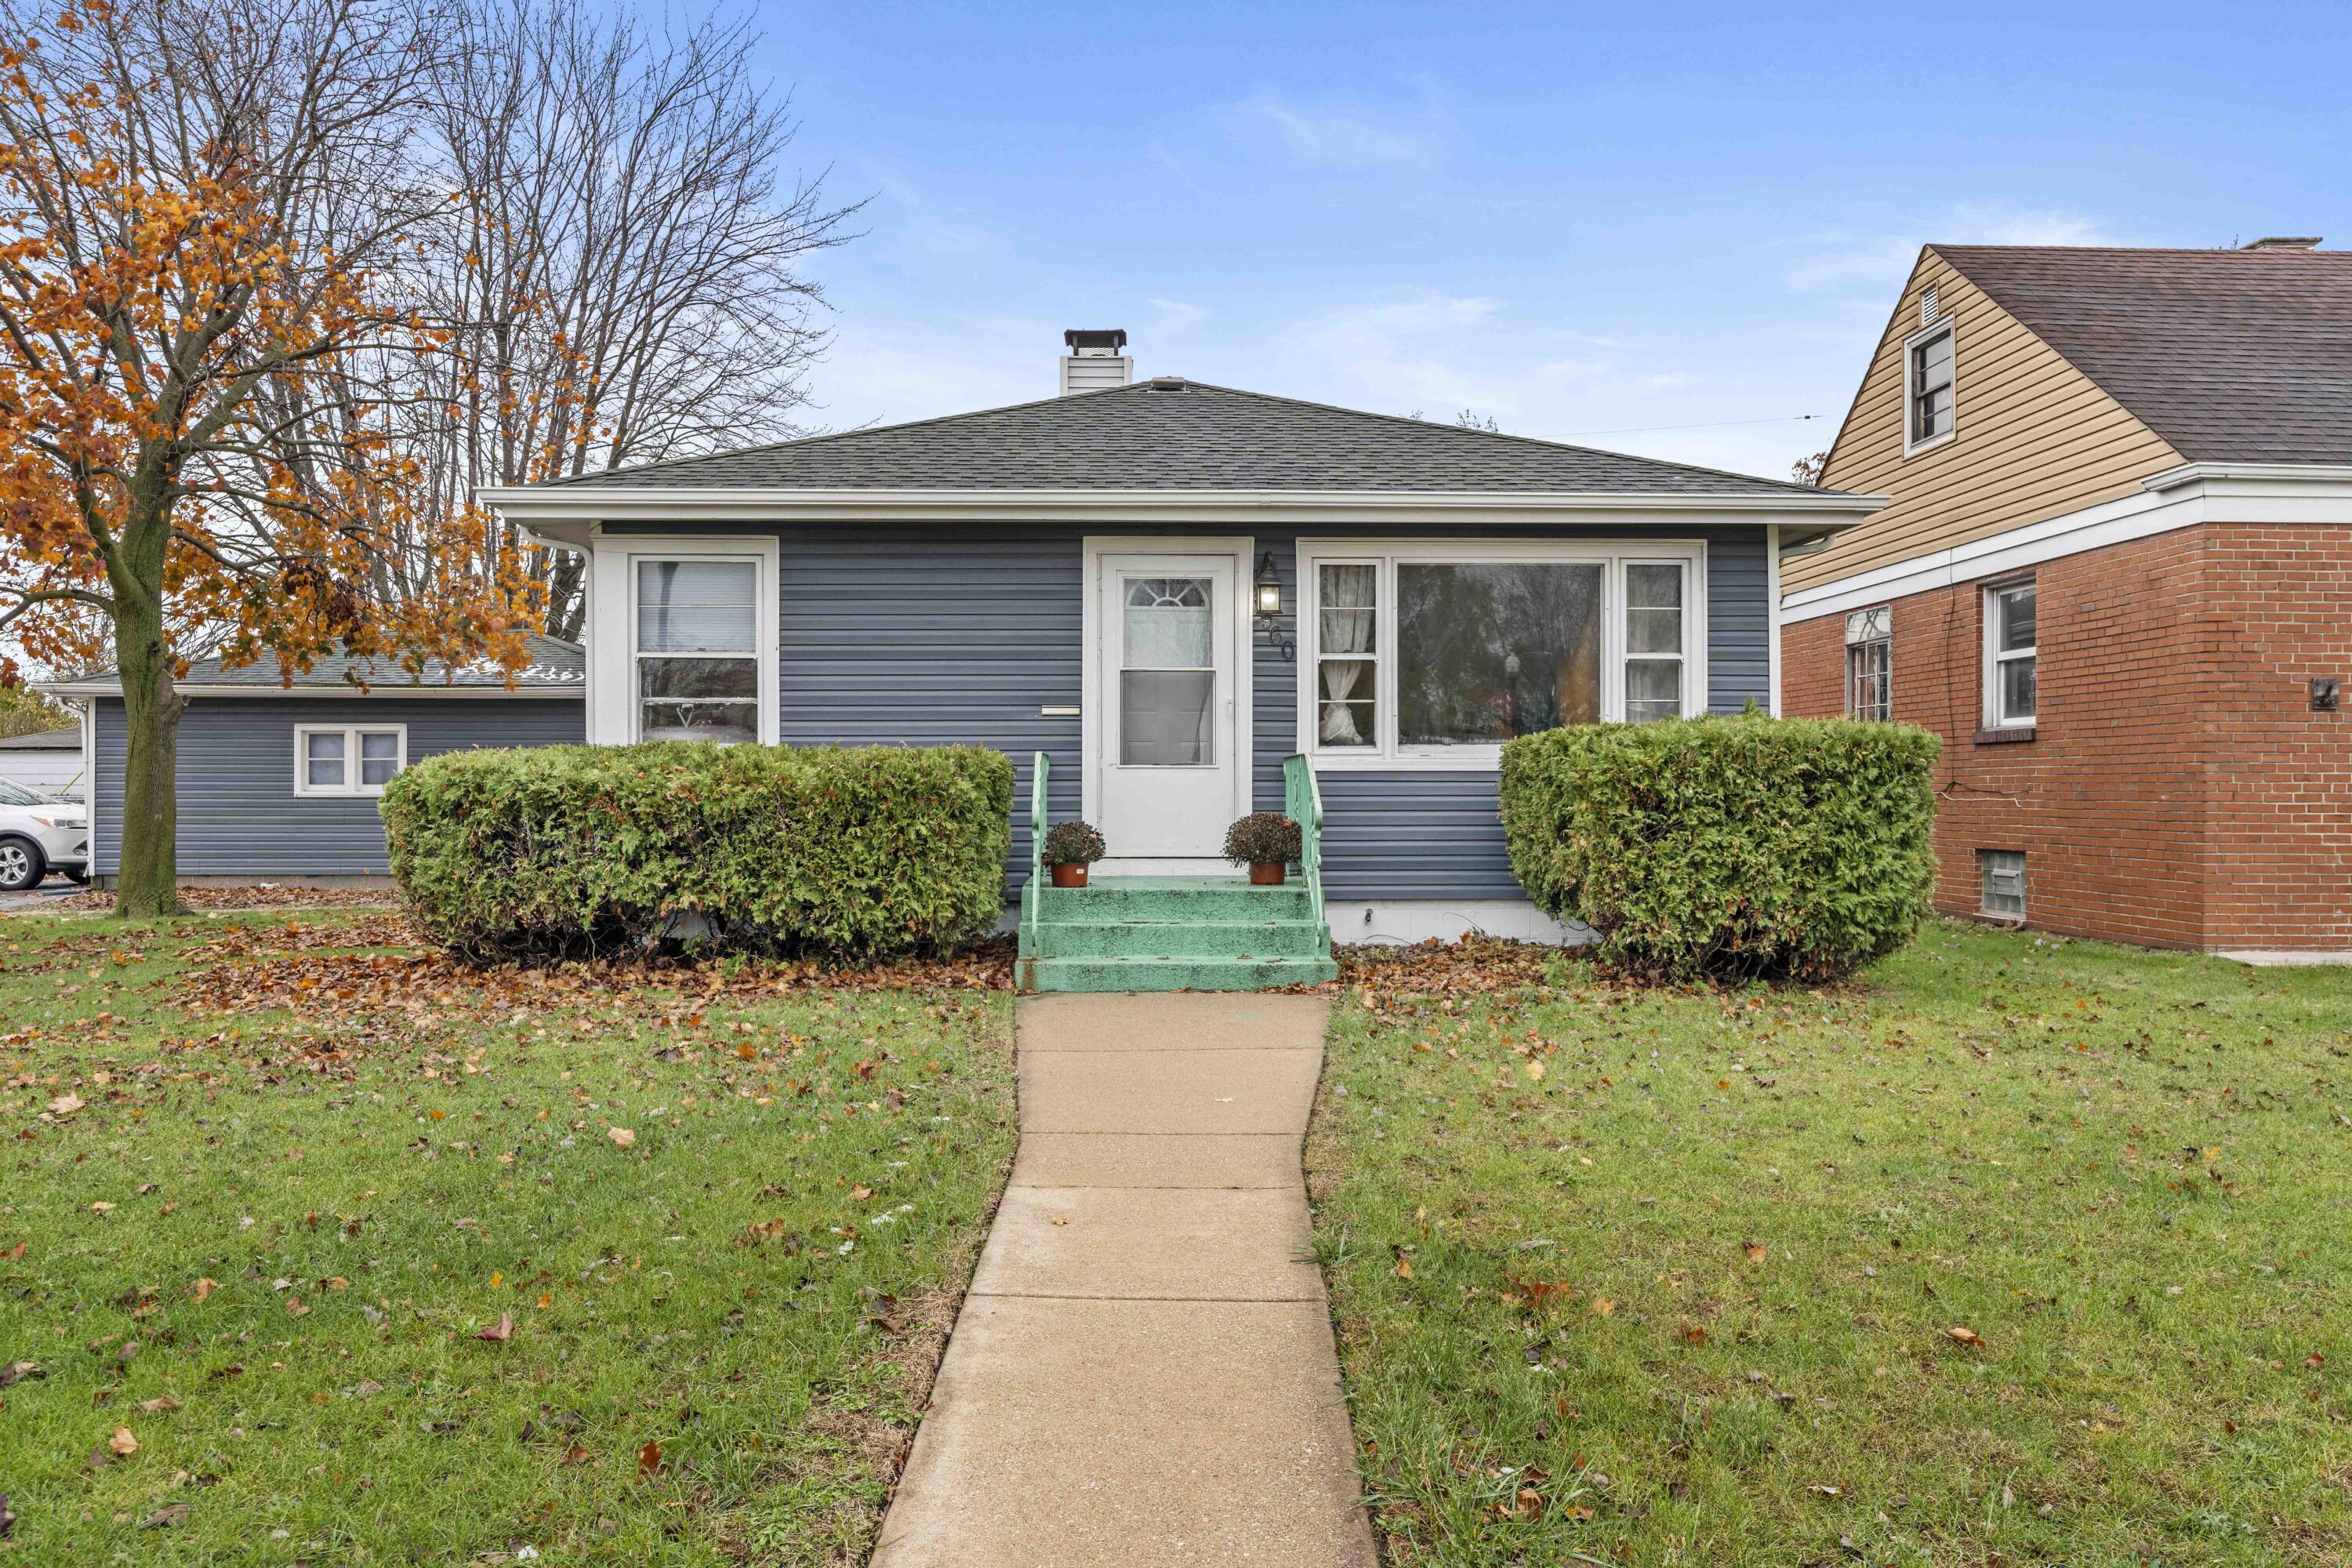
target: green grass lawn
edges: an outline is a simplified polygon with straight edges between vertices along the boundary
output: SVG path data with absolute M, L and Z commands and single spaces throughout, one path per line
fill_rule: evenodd
M 2252 970 L 2217 961 L 1940 925 L 1845 988 L 1717 994 L 1609 988 L 1564 962 L 1549 987 L 1445 1000 L 1362 991 L 1340 1011 L 1308 1158 L 1361 1460 L 1396 1564 L 2204 1563 L 2347 1563 L 2352 1545 L 2352 972 Z
M 971 990 L 816 988 L 761 969 L 476 975 L 400 947 L 406 930 L 385 915 L 337 911 L 134 926 L 101 920 L 0 920 L 0 1489 L 12 1514 L 0 1561 L 97 1564 L 563 1562 L 824 1563 L 862 1562 L 1013 1146 L 1009 999 Z

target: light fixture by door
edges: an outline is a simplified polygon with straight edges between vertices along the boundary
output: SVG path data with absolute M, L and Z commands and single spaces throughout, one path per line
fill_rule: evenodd
M 1255 617 L 1257 628 L 1286 661 L 1295 662 L 1297 656 L 1296 640 L 1284 629 L 1282 618 L 1282 588 L 1274 556 L 1270 551 L 1261 553 L 1255 578 Z

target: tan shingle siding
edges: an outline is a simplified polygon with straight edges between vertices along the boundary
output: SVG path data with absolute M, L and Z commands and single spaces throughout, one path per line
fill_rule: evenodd
M 1893 496 L 1893 504 L 1820 552 L 1788 563 L 1783 574 L 1783 591 L 1795 591 L 2138 492 L 2141 479 L 2183 461 L 2173 448 L 1931 249 L 1924 252 L 1885 330 L 1827 464 L 1823 483 L 1829 489 Z M 1904 342 L 1918 331 L 1921 295 L 1936 287 L 1943 314 L 1957 321 L 1956 434 L 1943 444 L 1906 458 L 1904 455 Z

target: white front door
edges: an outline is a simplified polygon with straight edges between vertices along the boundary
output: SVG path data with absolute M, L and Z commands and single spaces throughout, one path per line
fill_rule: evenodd
M 1100 553 L 1094 585 L 1098 721 L 1087 726 L 1096 822 L 1114 861 L 1215 860 L 1227 826 L 1245 811 L 1246 762 L 1239 743 L 1239 568 L 1234 553 Z

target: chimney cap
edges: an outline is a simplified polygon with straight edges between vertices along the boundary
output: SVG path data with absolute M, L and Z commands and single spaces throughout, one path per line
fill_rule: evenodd
M 2323 243 L 2323 236 L 2267 236 L 2244 244 L 2241 248 L 2247 251 L 2299 250 L 2314 250 Z
M 1066 345 L 1075 353 L 1105 353 L 1115 354 L 1124 348 L 1128 341 L 1128 334 L 1124 329 L 1072 329 L 1064 331 Z

